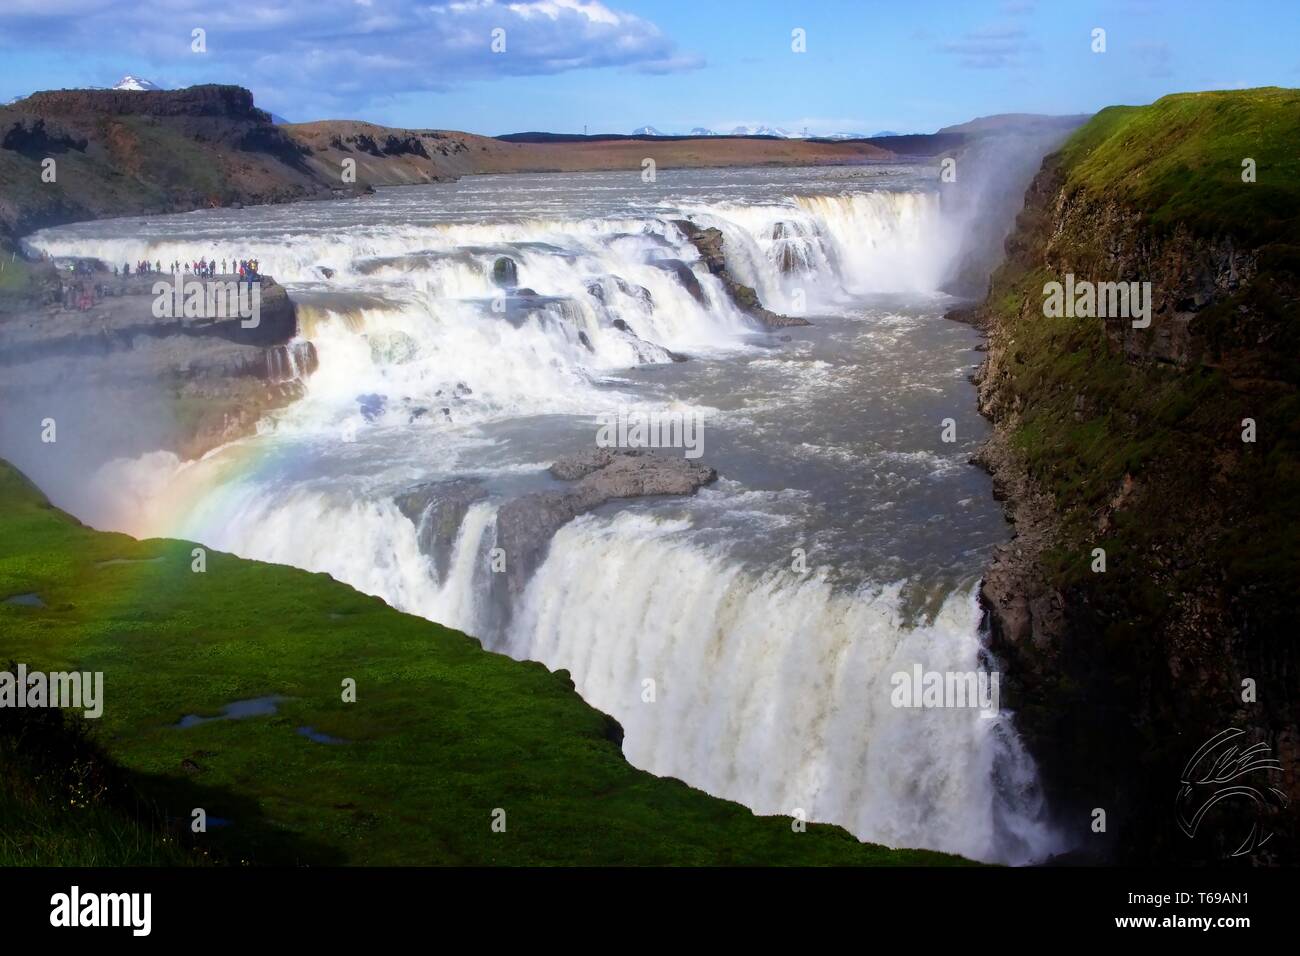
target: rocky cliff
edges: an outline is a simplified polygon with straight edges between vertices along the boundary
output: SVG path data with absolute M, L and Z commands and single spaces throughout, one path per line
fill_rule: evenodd
M 0 110 L 0 232 L 17 237 L 40 227 L 91 218 L 180 211 L 211 206 L 268 202 L 333 194 L 343 183 L 325 181 L 303 162 L 309 150 L 272 123 L 269 114 L 255 107 L 250 92 L 239 87 L 210 85 L 172 91 L 139 92 L 75 90 L 37 93 Z
M 83 466 L 111 457 L 164 449 L 188 460 L 247 433 L 268 412 L 300 396 L 306 377 L 317 367 L 312 343 L 297 338 L 296 309 L 283 288 L 268 276 L 260 284 L 257 324 L 237 318 L 158 317 L 155 313 L 154 283 L 176 281 L 172 275 L 116 276 L 103 272 L 70 273 L 41 264 L 30 267 L 28 295 L 22 308 L 10 313 L 0 310 L 0 402 L 7 411 L 1 423 L 8 446 L 40 451 L 41 422 L 50 417 L 59 424 L 63 437 L 48 452 L 75 453 Z
M 1300 660 L 1295 588 L 1300 577 L 1300 198 L 1300 92 L 1273 89 L 1166 97 L 1149 107 L 1106 109 L 1076 133 L 1036 176 L 984 304 L 965 317 L 988 332 L 988 357 L 976 377 L 981 408 L 996 428 L 981 456 L 1016 527 L 1015 537 L 996 554 L 982 587 L 994 651 L 1003 663 L 1010 699 L 1075 844 L 1090 855 L 1127 860 L 1295 862 L 1300 791 Z M 1048 283 L 1085 283 L 1149 283 L 1150 320 L 1078 301 L 1074 317 L 1051 315 Z M 1245 731 L 1236 742 L 1220 743 L 1197 764 L 1192 759 L 1202 745 L 1229 729 Z M 1108 814 L 1104 833 L 1095 825 L 1098 808 Z

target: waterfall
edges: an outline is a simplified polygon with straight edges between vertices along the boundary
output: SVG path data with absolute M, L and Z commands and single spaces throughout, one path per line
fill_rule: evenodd
M 942 848 L 980 859 L 1026 862 L 1051 847 L 1052 835 L 1040 821 L 1041 799 L 1032 788 L 1006 792 L 994 788 L 995 764 L 1019 779 L 1032 774 L 1004 715 L 989 719 L 972 709 L 909 710 L 892 707 L 890 676 L 920 663 L 926 670 L 966 672 L 980 668 L 979 607 L 972 589 L 953 593 L 930 623 L 902 627 L 897 585 L 872 585 L 852 594 L 837 592 L 825 581 L 782 572 L 759 579 L 725 559 L 679 541 L 671 525 L 626 512 L 609 521 L 580 517 L 557 532 L 546 562 L 530 582 L 521 614 L 498 646 L 513 656 L 569 669 L 583 698 L 619 719 L 625 729 L 624 751 L 633 763 L 658 774 L 672 776 L 766 814 L 805 813 L 808 820 L 837 822 L 863 838 L 892 845 Z M 1002 818 L 1013 821 L 1014 834 L 999 831 Z
M 152 221 L 153 233 L 135 238 L 98 223 L 43 231 L 29 243 L 52 256 L 94 256 L 107 262 L 255 258 L 299 303 L 299 335 L 313 344 L 319 365 L 299 401 L 261 424 L 255 469 L 239 467 L 235 450 L 184 465 L 166 454 L 115 464 L 94 482 L 114 502 L 82 509 L 93 521 L 133 533 L 184 536 L 243 556 L 325 572 L 400 609 L 476 634 L 492 650 L 570 670 L 580 694 L 624 724 L 624 752 L 634 764 L 766 812 L 843 825 L 862 838 L 1020 864 L 1055 850 L 1034 774 L 1006 714 L 985 718 L 972 709 L 911 710 L 891 704 L 890 676 L 919 664 L 927 670 L 969 672 L 985 667 L 973 584 L 951 591 L 923 621 L 904 620 L 899 581 L 865 580 L 855 589 L 781 569 L 764 572 L 686 533 L 707 519 L 688 510 L 672 518 L 635 507 L 580 517 L 561 527 L 506 619 L 495 614 L 486 553 L 495 541 L 495 510 L 514 486 L 489 482 L 494 475 L 536 477 L 547 462 L 485 460 L 488 426 L 551 416 L 589 417 L 617 403 L 654 403 L 627 373 L 689 356 L 725 356 L 748 348 L 759 328 L 736 307 L 673 220 L 722 230 L 728 270 L 776 312 L 831 310 L 870 293 L 931 295 L 942 283 L 953 249 L 937 192 L 878 190 L 658 206 L 642 214 L 459 223 L 332 221 L 294 232 L 193 230 L 184 216 Z M 421 515 L 402 512 L 403 488 L 464 477 L 484 487 L 458 511 L 453 542 L 434 554 L 421 542 Z M 176 510 L 158 507 L 169 487 Z M 293 349 L 284 374 L 298 373 Z

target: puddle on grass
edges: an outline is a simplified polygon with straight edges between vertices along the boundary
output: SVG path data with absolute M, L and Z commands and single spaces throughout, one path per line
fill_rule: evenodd
M 297 733 L 315 742 L 323 744 L 345 744 L 350 742 L 344 739 L 333 737 L 317 730 L 309 726 L 302 726 L 297 728 Z
M 14 605 L 33 607 L 46 607 L 45 602 L 35 593 L 26 593 L 12 596 L 5 599 L 3 603 Z
M 278 704 L 288 698 L 280 695 L 270 695 L 262 697 L 236 701 L 226 705 L 219 716 L 205 717 L 195 714 L 186 715 L 179 721 L 171 726 L 176 729 L 184 729 L 206 723 L 223 720 L 235 720 L 259 716 L 268 716 L 277 713 Z M 348 740 L 331 736 L 310 726 L 301 726 L 296 728 L 296 732 L 314 742 L 329 745 L 339 745 L 351 743 Z M 212 826 L 212 818 L 208 820 Z
M 236 701 L 226 705 L 219 716 L 211 717 L 204 717 L 194 714 L 185 715 L 180 721 L 170 726 L 179 729 L 183 729 L 214 721 L 225 720 L 235 720 L 258 716 L 272 715 L 276 713 L 278 704 L 287 698 L 280 695 L 270 695 L 262 697 Z
M 332 736 L 309 726 L 297 727 L 297 733 L 315 742 L 330 745 L 338 745 L 350 743 L 348 740 Z

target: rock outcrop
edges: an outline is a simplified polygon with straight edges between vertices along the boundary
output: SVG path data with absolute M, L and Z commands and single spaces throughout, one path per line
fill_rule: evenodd
M 697 250 L 709 273 L 719 279 L 727 293 L 740 310 L 755 319 L 769 330 L 790 327 L 811 325 L 804 318 L 781 315 L 773 312 L 763 306 L 755 290 L 738 282 L 728 270 L 723 249 L 723 233 L 715 228 L 702 229 L 690 220 L 674 220 L 673 224 Z
M 487 493 L 481 482 L 473 479 L 451 479 L 451 480 L 423 483 L 397 496 L 395 502 L 404 515 L 416 526 L 418 542 L 421 552 L 433 560 L 439 581 L 446 581 L 456 539 L 463 520 L 471 505 L 486 497 Z
M 107 431 L 93 424 L 103 416 L 118 419 L 124 414 L 135 415 L 140 427 L 122 430 L 116 456 L 168 448 L 187 460 L 249 432 L 263 415 L 299 397 L 306 378 L 316 369 L 317 357 L 311 342 L 297 338 L 296 309 L 283 288 L 270 277 L 262 277 L 258 321 L 250 328 L 251 319 L 156 316 L 155 283 L 174 288 L 174 275 L 115 276 L 104 271 L 56 272 L 47 262 L 28 266 L 33 274 L 27 299 L 12 311 L 0 312 L 0 396 L 8 409 L 67 407 L 64 417 L 81 421 L 86 432 Z
M 587 453 L 557 460 L 551 467 L 552 477 L 574 483 L 572 487 L 561 491 L 536 492 L 502 504 L 497 515 L 497 544 L 506 554 L 507 571 L 504 577 L 511 601 L 521 594 L 528 578 L 540 564 L 555 532 L 570 520 L 611 500 L 661 495 L 689 495 L 717 478 L 716 470 L 691 460 L 654 454 L 642 449 L 595 449 Z

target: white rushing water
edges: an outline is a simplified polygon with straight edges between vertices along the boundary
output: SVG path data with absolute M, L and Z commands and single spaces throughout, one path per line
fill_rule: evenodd
M 68 226 L 35 235 L 31 244 L 53 255 L 93 256 L 111 262 L 254 258 L 300 302 L 300 326 L 321 360 L 301 400 L 262 423 L 259 435 L 185 465 L 164 452 L 106 466 L 71 508 L 88 521 L 138 534 L 183 535 L 242 555 L 322 571 L 404 609 L 479 635 L 489 648 L 569 670 L 582 697 L 623 723 L 628 760 L 755 809 L 839 823 L 866 839 L 1016 863 L 1039 859 L 1057 849 L 1028 759 L 1006 713 L 988 719 L 972 708 L 909 709 L 892 706 L 890 675 L 912 669 L 964 672 L 985 669 L 974 588 L 990 547 L 1006 533 L 983 476 L 964 462 L 982 430 L 964 377 L 969 331 L 943 323 L 941 285 L 957 249 L 939 195 L 915 169 L 892 167 L 851 174 L 840 171 L 697 171 L 656 190 L 612 175 L 487 177 L 452 185 L 381 191 L 375 199 Z M 592 447 L 595 416 L 616 406 L 700 413 L 706 422 L 705 459 L 723 479 L 694 498 L 634 501 L 582 516 L 559 529 L 521 594 L 503 600 L 489 565 L 498 505 L 520 494 L 558 487 L 543 471 L 559 455 Z M 729 269 L 775 311 L 808 313 L 813 329 L 766 335 L 732 303 L 673 220 L 722 229 Z M 434 482 L 433 501 L 459 500 L 449 489 L 474 489 L 456 508 L 405 513 L 399 497 Z M 947 414 L 959 421 L 960 445 L 941 444 L 937 424 Z M 807 574 L 792 568 L 794 548 L 807 553 Z M 429 533 L 450 519 L 452 534 L 431 543 Z

